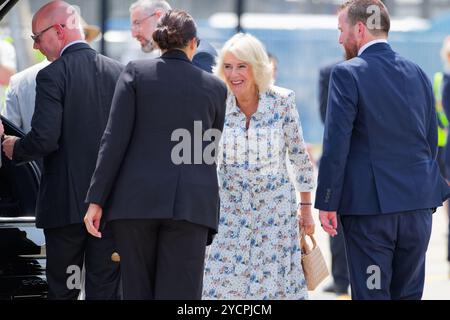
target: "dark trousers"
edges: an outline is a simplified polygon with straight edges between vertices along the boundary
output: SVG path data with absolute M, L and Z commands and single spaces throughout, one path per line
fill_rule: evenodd
M 345 245 L 344 236 L 342 231 L 342 227 L 340 222 L 338 222 L 337 233 L 336 237 L 330 237 L 330 248 L 332 260 L 331 266 L 332 272 L 333 281 L 336 288 L 341 292 L 348 291 L 349 281 L 348 270 L 345 249 Z
M 188 300 L 201 299 L 205 253 L 208 231 L 207 227 L 183 221 L 160 219 L 149 219 L 131 220 L 117 220 L 110 222 L 118 248 L 121 259 L 123 298 L 127 300 L 179 299 Z
M 341 216 L 345 240 L 352 295 L 352 299 L 358 300 L 363 299 L 379 299 L 383 300 L 394 299 L 409 299 L 418 300 L 422 297 L 425 273 L 425 256 L 431 234 L 432 218 L 432 209 L 425 209 L 398 213 L 379 215 L 363 215 Z
M 77 299 L 80 292 L 81 278 L 81 272 L 84 262 L 85 270 L 85 296 L 86 300 L 104 300 L 117 299 L 119 296 L 119 283 L 120 279 L 119 264 L 111 260 L 112 253 L 115 252 L 115 244 L 112 235 L 112 231 L 108 228 L 102 231 L 102 238 L 98 239 L 88 234 L 84 224 L 74 224 L 64 227 L 58 228 L 44 229 L 46 244 L 46 253 L 47 257 L 46 274 L 49 287 L 48 299 L 56 299 L 73 300 Z

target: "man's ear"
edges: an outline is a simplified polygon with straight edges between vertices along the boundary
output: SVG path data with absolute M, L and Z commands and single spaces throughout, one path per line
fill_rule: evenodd
M 157 18 L 157 20 L 164 14 L 161 10 L 157 9 L 155 10 L 155 14 Z
M 60 24 L 56 24 L 58 25 L 55 25 L 55 28 L 57 32 L 58 39 L 60 39 L 60 40 L 64 38 L 65 33 L 64 26 L 63 28 Z
M 197 48 L 197 38 L 194 38 L 190 40 L 189 45 L 191 50 L 196 50 Z
M 360 38 L 364 38 L 366 31 L 367 33 L 366 26 L 363 22 L 359 21 L 357 23 L 357 30 L 356 30 L 358 35 L 359 35 Z

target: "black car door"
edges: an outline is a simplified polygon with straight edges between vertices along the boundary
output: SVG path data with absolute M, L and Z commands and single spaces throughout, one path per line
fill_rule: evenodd
M 40 178 L 40 166 L 35 162 L 26 163 L 18 166 L 8 159 L 2 152 L 0 172 L 0 299 L 45 298 L 47 290 L 45 275 L 45 240 L 42 230 L 35 228 L 35 208 Z M 5 134 L 21 137 L 25 134 L 5 118 L 1 117 L 5 130 Z

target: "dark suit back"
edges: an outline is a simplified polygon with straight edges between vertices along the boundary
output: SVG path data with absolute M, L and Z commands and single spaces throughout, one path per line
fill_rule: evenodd
M 87 207 L 84 201 L 95 166 L 101 137 L 106 126 L 116 81 L 124 67 L 119 63 L 99 54 L 86 43 L 78 43 L 68 47 L 61 57 L 38 73 L 37 79 L 35 112 L 32 121 L 32 130 L 15 145 L 14 156 L 15 161 L 27 161 L 43 157 L 44 164 L 36 211 L 38 227 L 47 228 L 60 227 L 76 223 L 82 223 Z
M 128 219 L 167 219 L 184 220 L 217 230 L 218 220 L 218 184 L 215 164 L 174 164 L 171 158 L 172 150 L 179 142 L 170 140 L 172 133 L 177 129 L 187 130 L 194 140 L 194 121 L 202 121 L 202 132 L 212 128 L 222 130 L 225 112 L 226 86 L 216 77 L 194 66 L 182 51 L 174 50 L 164 54 L 159 58 L 130 62 L 119 79 L 115 93 L 109 122 L 103 138 L 98 161 L 86 202 L 101 204 L 107 220 Z M 194 141 L 188 145 L 193 149 Z M 209 142 L 203 142 L 203 146 Z
M 450 193 L 448 186 L 442 178 L 436 161 L 437 141 L 436 117 L 431 84 L 424 72 L 415 64 L 403 58 L 393 51 L 388 44 L 378 43 L 367 48 L 360 56 L 337 65 L 332 72 L 324 138 L 324 152 L 321 162 L 319 174 L 319 182 L 316 199 L 316 208 L 328 211 L 338 211 L 343 214 L 377 214 L 438 207 Z

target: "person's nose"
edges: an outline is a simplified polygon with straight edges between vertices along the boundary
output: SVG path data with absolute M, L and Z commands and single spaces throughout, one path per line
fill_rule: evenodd
M 232 67 L 230 71 L 230 78 L 232 79 L 237 76 L 238 76 L 238 70 L 236 68 Z
M 133 26 L 131 28 L 131 33 L 133 38 L 136 38 L 139 34 L 139 29 Z
M 39 44 L 35 41 L 33 41 L 33 49 L 38 50 L 39 50 Z

